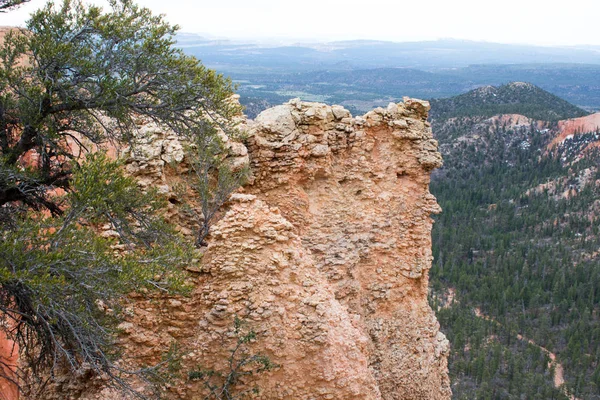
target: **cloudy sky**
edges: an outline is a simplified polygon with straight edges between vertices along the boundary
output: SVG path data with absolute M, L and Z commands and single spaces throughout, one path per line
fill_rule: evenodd
M 431 0 L 427 1 L 409 0 L 237 0 L 215 1 L 195 0 L 138 0 L 139 3 L 167 16 L 170 21 L 180 25 L 183 31 L 236 39 L 281 41 L 370 39 L 408 41 L 448 38 L 507 43 L 523 43 L 543 45 L 600 45 L 600 35 L 597 30 L 600 7 L 600 0 L 572 0 L 556 2 L 551 0 Z M 46 0 L 32 0 L 29 4 L 16 11 L 0 15 L 0 25 L 21 25 L 30 11 L 43 5 Z

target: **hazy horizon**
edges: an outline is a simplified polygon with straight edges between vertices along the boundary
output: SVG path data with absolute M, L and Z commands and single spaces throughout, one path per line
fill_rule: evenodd
M 348 42 L 377 42 L 400 43 L 424 43 L 447 42 L 458 42 L 497 45 L 556 48 L 575 48 L 597 50 L 600 54 L 600 44 L 547 44 L 521 43 L 515 43 L 470 39 L 466 39 L 451 37 L 443 37 L 430 39 L 412 40 L 401 40 L 368 38 L 324 39 L 305 37 L 290 38 L 272 37 L 240 37 L 216 35 L 206 32 L 193 32 L 180 29 L 179 34 L 190 35 L 196 35 L 204 39 L 211 41 L 230 41 L 236 43 L 250 44 L 291 46 L 296 44 L 301 45 L 311 45 L 328 44 Z
M 405 4 L 395 1 L 385 0 L 370 6 L 364 6 L 364 1 L 358 0 L 333 1 L 307 0 L 294 4 L 273 0 L 255 0 L 251 2 L 239 0 L 230 0 L 224 5 L 186 0 L 172 0 L 168 3 L 158 0 L 137 0 L 138 4 L 151 8 L 154 12 L 164 14 L 171 23 L 180 25 L 182 32 L 195 33 L 214 38 L 287 44 L 296 43 L 341 41 L 350 40 L 370 40 L 400 42 L 414 42 L 452 39 L 480 42 L 558 47 L 571 46 L 600 46 L 600 36 L 595 33 L 596 17 L 600 11 L 600 2 L 589 0 L 571 0 L 568 7 L 557 5 L 553 6 L 539 0 L 506 0 L 500 3 L 494 3 L 471 0 L 456 0 L 452 2 L 441 0 L 430 0 L 426 5 L 414 3 Z M 33 0 L 18 9 L 0 15 L 0 25 L 22 26 L 32 11 L 43 6 L 45 1 Z

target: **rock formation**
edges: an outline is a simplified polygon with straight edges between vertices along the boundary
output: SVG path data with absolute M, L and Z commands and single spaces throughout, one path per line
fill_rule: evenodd
M 259 115 L 251 129 L 249 148 L 256 180 L 248 190 L 270 205 L 276 205 L 284 217 L 292 223 L 305 248 L 309 249 L 319 272 L 356 327 L 367 339 L 369 369 L 384 399 L 431 399 L 449 397 L 449 388 L 445 368 L 447 344 L 426 301 L 427 272 L 431 265 L 430 213 L 440 212 L 434 197 L 428 192 L 429 172 L 442 164 L 426 120 L 429 104 L 405 98 L 405 103 L 374 110 L 363 117 L 351 118 L 349 112 L 340 107 L 295 101 L 266 111 Z
M 248 185 L 233 195 L 221 219 L 213 227 L 202 260 L 190 268 L 194 289 L 189 297 L 132 296 L 127 305 L 128 322 L 121 324 L 125 363 L 135 365 L 156 363 L 173 342 L 177 343 L 181 357 L 178 374 L 163 397 L 175 399 L 204 399 L 205 388 L 201 380 L 188 379 L 192 370 L 205 369 L 227 372 L 229 352 L 236 340 L 232 325 L 236 315 L 258 334 L 248 345 L 250 353 L 266 355 L 279 368 L 242 378 L 238 391 L 259 387 L 258 399 L 450 399 L 451 393 L 447 370 L 448 344 L 427 301 L 428 272 L 431 262 L 431 214 L 441 210 L 428 190 L 430 172 L 442 162 L 426 119 L 429 106 L 426 102 L 405 98 L 404 102 L 354 118 L 343 107 L 295 101 L 265 111 L 245 126 L 248 134 L 247 148 L 236 142 L 227 143 L 234 163 L 250 162 L 252 176 Z M 175 138 L 148 129 L 143 150 L 131 151 L 128 170 L 149 185 L 160 185 L 169 193 L 176 179 L 166 168 L 167 163 L 182 161 Z M 73 399 L 120 399 L 119 395 L 109 389 L 99 390 L 80 390 Z M 65 383 L 52 393 L 69 392 L 69 384 Z

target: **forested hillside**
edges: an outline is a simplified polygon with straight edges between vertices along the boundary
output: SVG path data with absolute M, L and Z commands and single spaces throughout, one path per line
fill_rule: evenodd
M 471 117 L 478 116 L 489 117 L 500 114 L 521 114 L 538 120 L 553 121 L 583 116 L 587 114 L 585 111 L 550 93 L 531 84 L 522 82 L 513 82 L 499 87 L 485 86 L 455 97 L 444 99 L 435 99 L 431 101 L 432 108 L 431 119 L 442 120 L 455 117 Z
M 452 345 L 450 368 L 454 397 L 458 399 L 564 399 L 572 395 L 582 399 L 600 399 L 600 298 L 600 154 L 597 147 L 598 133 L 590 132 L 571 136 L 549 151 L 547 147 L 557 133 L 557 125 L 514 115 L 510 116 L 487 118 L 497 104 L 474 101 L 472 107 L 464 107 L 463 98 L 444 103 L 457 106 L 432 110 L 434 134 L 440 142 L 446 165 L 433 179 L 431 189 L 444 211 L 436 219 L 433 236 L 435 262 L 431 272 L 432 304 Z M 501 104 L 500 111 L 510 103 L 510 112 L 532 116 L 562 117 L 579 113 L 577 109 L 544 95 L 531 106 L 533 98 L 528 97 Z M 499 97 L 506 88 L 502 87 L 495 92 Z M 452 113 L 463 118 L 450 118 Z

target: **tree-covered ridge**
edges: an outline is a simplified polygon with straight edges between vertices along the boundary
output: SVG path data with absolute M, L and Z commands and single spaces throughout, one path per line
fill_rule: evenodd
M 485 86 L 461 95 L 445 99 L 435 99 L 431 101 L 432 108 L 430 119 L 441 121 L 456 117 L 489 117 L 500 114 L 520 114 L 538 120 L 553 121 L 584 116 L 587 112 L 548 92 L 532 84 L 520 82 L 513 82 L 499 87 Z
M 529 125 L 504 122 L 499 117 L 489 120 L 462 117 L 434 127 L 434 133 L 441 141 L 446 167 L 432 180 L 431 189 L 443 209 L 434 226 L 433 237 L 435 261 L 430 275 L 435 300 L 451 287 L 456 293 L 454 303 L 448 308 L 438 307 L 438 318 L 452 345 L 450 369 L 455 399 L 514 399 L 518 398 L 547 399 L 564 399 L 566 392 L 585 399 L 600 399 L 600 350 L 596 345 L 600 339 L 600 270 L 599 266 L 600 230 L 600 151 L 592 149 L 584 150 L 591 141 L 597 141 L 596 133 L 583 134 L 565 141 L 551 153 L 546 153 L 546 146 L 554 137 L 553 125 L 530 121 Z M 548 363 L 547 355 L 517 335 L 527 338 L 557 355 L 557 360 L 564 368 L 565 388 L 561 391 L 554 386 L 554 373 Z M 475 310 L 479 310 L 495 322 L 477 317 Z

